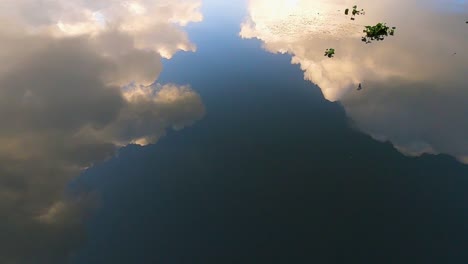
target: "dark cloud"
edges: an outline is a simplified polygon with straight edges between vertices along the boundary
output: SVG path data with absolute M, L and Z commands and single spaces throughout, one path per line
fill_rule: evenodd
M 63 6 L 67 1 L 46 2 L 43 7 L 44 17 L 28 18 L 21 12 L 36 12 L 32 1 L 13 2 L 7 1 L 11 14 L 0 11 L 0 17 L 6 21 L 0 28 L 0 117 L 0 214 L 0 262 L 8 264 L 61 264 L 66 262 L 72 250 L 82 243 L 84 238 L 83 222 L 88 212 L 96 206 L 96 195 L 85 191 L 71 194 L 66 191 L 67 183 L 84 169 L 113 156 L 119 147 L 132 143 L 151 144 L 165 134 L 166 129 L 180 129 L 202 118 L 205 110 L 200 96 L 188 86 L 151 84 L 155 81 L 162 69 L 161 60 L 162 56 L 157 48 L 147 49 L 139 42 L 144 34 L 140 31 L 124 30 L 114 27 L 95 29 L 96 23 L 84 24 L 82 15 L 86 10 L 71 10 L 67 13 Z M 182 5 L 180 17 L 158 18 L 157 23 L 168 29 L 160 36 L 168 35 L 161 47 L 174 47 L 164 55 L 169 56 L 189 45 L 188 40 L 169 35 L 181 36 L 182 30 L 171 23 L 185 23 L 197 17 L 196 5 L 191 8 Z M 62 18 L 73 24 L 70 30 L 57 31 L 56 11 L 64 12 Z M 173 12 L 177 15 L 177 5 L 171 5 Z M 55 3 L 58 9 L 47 6 Z M 7 25 L 17 25 L 13 29 Z
M 390 140 L 404 153 L 411 155 L 420 155 L 424 153 L 449 153 L 463 161 L 468 162 L 466 150 L 468 149 L 468 140 L 465 135 L 468 130 L 468 122 L 465 122 L 468 111 L 466 100 L 468 93 L 467 89 L 455 89 L 451 91 L 444 90 L 431 82 L 410 82 L 399 79 L 390 79 L 386 84 L 371 82 L 367 84 L 371 89 L 363 93 L 350 94 L 343 99 L 343 104 L 347 112 L 353 119 L 358 127 L 378 139 L 384 141 Z M 463 80 L 451 87 L 444 87 L 450 89 L 463 86 Z

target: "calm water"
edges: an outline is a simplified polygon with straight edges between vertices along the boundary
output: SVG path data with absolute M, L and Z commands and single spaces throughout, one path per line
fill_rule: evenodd
M 192 127 L 169 133 L 156 144 L 147 147 L 131 146 L 122 149 L 117 158 L 89 170 L 79 179 L 98 191 L 102 199 L 102 206 L 89 221 L 87 246 L 77 255 L 75 263 L 465 263 L 468 259 L 468 194 L 468 168 L 447 155 L 426 155 L 416 158 L 406 157 L 396 150 L 390 142 L 383 143 L 362 132 L 346 111 L 352 106 L 361 107 L 356 96 L 364 96 L 370 101 L 373 97 L 365 93 L 348 95 L 349 99 L 342 102 L 329 102 L 324 96 L 334 97 L 303 78 L 305 74 L 298 65 L 291 65 L 291 55 L 273 54 L 262 48 L 263 40 L 243 39 L 238 36 L 246 10 L 238 8 L 225 17 L 211 10 L 208 5 L 203 23 L 191 25 L 188 29 L 189 36 L 198 47 L 196 53 L 181 53 L 165 63 L 159 82 L 189 83 L 202 97 L 207 110 L 206 116 Z M 283 45 L 300 45 L 301 41 L 294 40 Z M 379 131 L 381 123 L 368 121 Z M 379 84 L 376 79 L 370 79 L 366 85 Z M 386 86 L 392 87 L 404 77 Z M 301 36 L 296 31 L 293 38 Z
M 355 264 L 372 263 L 417 263 L 468 264 L 468 49 L 468 3 L 463 0 L 359 0 L 244 0 L 240 1 L 196 0 L 168 0 L 102 1 L 72 0 L 36 1 L 1 0 L 0 8 L 0 119 L 0 215 L 0 264 L 99 264 L 162 263 L 166 264 L 280 263 Z M 394 35 L 365 45 L 361 40 L 364 26 L 380 22 L 396 27 Z M 366 12 L 352 20 L 343 11 L 355 4 Z M 332 58 L 323 55 L 326 49 L 336 50 Z

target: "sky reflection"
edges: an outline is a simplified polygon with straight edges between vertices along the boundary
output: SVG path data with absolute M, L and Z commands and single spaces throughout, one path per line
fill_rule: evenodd
M 435 258 L 453 263 L 466 260 L 468 168 L 451 157 L 468 162 L 467 46 L 466 1 L 364 1 L 358 4 L 367 12 L 352 22 L 342 11 L 356 3 L 350 1 L 262 0 L 229 1 L 209 0 L 21 0 L 0 0 L 0 220 L 0 264 L 64 264 L 79 250 L 74 261 L 79 264 L 134 263 L 304 263 L 304 259 L 347 264 L 348 256 L 358 263 L 379 263 L 380 255 L 401 259 L 416 250 L 412 263 Z M 363 26 L 382 21 L 397 27 L 396 35 L 382 42 L 366 45 L 360 41 Z M 409 158 L 400 154 L 394 147 L 406 154 L 445 153 L 452 155 L 423 155 Z M 322 53 L 328 48 L 336 48 L 335 58 L 325 58 Z M 377 142 L 369 136 L 395 144 Z M 432 256 L 434 248 L 442 249 Z M 355 90 L 361 82 L 363 90 Z
M 202 21 L 203 17 L 199 10 L 201 1 L 96 1 L 78 0 L 70 1 L 2 0 L 0 6 L 0 120 L 3 125 L 0 131 L 0 230 L 0 263 L 49 263 L 65 263 L 72 251 L 84 241 L 84 217 L 97 203 L 95 195 L 84 190 L 71 196 L 65 189 L 67 184 L 84 170 L 114 156 L 118 149 L 132 143 L 143 145 L 154 143 L 170 129 L 180 130 L 203 118 L 205 110 L 201 97 L 188 85 L 164 84 L 156 83 L 162 68 L 162 58 L 170 59 L 175 53 L 182 51 L 195 51 L 196 47 L 189 39 L 183 28 L 189 23 Z
M 399 1 L 362 1 L 358 7 L 365 9 L 366 14 L 351 21 L 342 11 L 355 5 L 350 1 L 273 1 L 251 0 L 248 5 L 248 17 L 241 26 L 240 36 L 244 38 L 256 38 L 262 41 L 266 50 L 275 53 L 291 53 L 293 64 L 299 64 L 306 79 L 318 85 L 327 99 L 332 101 L 339 100 L 358 128 L 380 140 L 391 140 L 404 154 L 417 155 L 424 153 L 448 153 L 468 163 L 468 124 L 466 117 L 468 113 L 468 94 L 466 76 L 468 61 L 468 31 L 464 22 L 467 12 L 467 4 L 463 2 L 447 1 Z M 366 45 L 360 41 L 363 25 L 374 25 L 378 22 L 386 22 L 390 26 L 397 26 L 396 35 L 385 40 Z M 331 59 L 323 56 L 323 50 L 334 47 L 337 54 Z M 457 7 L 458 12 L 440 12 L 447 6 Z M 362 83 L 363 91 L 356 92 L 359 83 Z

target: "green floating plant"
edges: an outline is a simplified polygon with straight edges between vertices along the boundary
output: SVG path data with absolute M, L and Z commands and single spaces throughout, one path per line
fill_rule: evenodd
M 389 36 L 394 36 L 396 27 L 391 27 L 391 28 L 386 25 L 386 23 L 379 23 L 374 26 L 365 26 L 365 29 L 362 31 L 365 33 L 365 37 L 364 35 L 361 40 L 367 44 L 367 43 L 371 43 L 373 41 L 381 41 L 385 39 L 385 37 Z
M 352 15 L 351 20 L 355 20 L 355 16 L 358 15 L 363 15 L 365 14 L 364 9 L 359 10 L 357 9 L 357 5 L 354 5 L 352 10 L 351 13 Z M 345 15 L 348 15 L 350 10 L 348 7 L 346 10 L 345 8 Z
M 331 48 L 327 49 L 326 50 L 324 56 L 326 56 L 330 58 L 331 58 L 333 57 L 335 53 L 335 49 Z

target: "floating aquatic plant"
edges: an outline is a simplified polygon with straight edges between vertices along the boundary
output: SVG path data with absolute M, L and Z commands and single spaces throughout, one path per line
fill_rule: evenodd
M 330 58 L 331 58 L 333 57 L 335 53 L 335 49 L 331 48 L 327 49 L 326 50 L 324 56 L 326 56 Z
M 354 5 L 352 10 L 351 13 L 352 15 L 351 20 L 355 20 L 355 16 L 358 15 L 363 15 L 365 14 L 364 9 L 359 10 L 357 9 L 357 5 Z M 350 10 L 348 7 L 346 10 L 345 8 L 345 15 L 348 15 Z
M 394 35 L 396 27 L 391 27 L 391 28 L 386 25 L 386 23 L 379 23 L 374 26 L 365 26 L 365 29 L 362 31 L 365 33 L 365 37 L 364 35 L 361 40 L 366 43 L 370 43 L 375 40 L 376 41 L 380 41 L 385 39 L 385 37 Z

